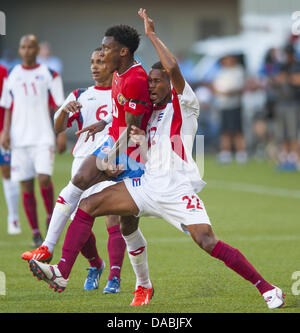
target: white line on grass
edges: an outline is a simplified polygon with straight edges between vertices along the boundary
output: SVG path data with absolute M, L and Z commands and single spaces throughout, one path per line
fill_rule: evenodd
M 290 198 L 300 199 L 300 190 L 295 190 L 282 188 L 278 188 L 266 186 L 255 184 L 251 184 L 232 182 L 223 181 L 215 180 L 207 180 L 207 187 L 218 188 L 228 190 L 239 191 L 243 192 L 259 194 L 266 195 L 281 197 Z

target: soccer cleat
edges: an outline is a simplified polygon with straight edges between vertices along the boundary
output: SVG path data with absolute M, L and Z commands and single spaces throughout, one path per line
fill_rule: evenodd
M 274 286 L 274 289 L 272 289 L 266 292 L 262 295 L 267 303 L 269 309 L 281 308 L 285 303 L 284 301 L 285 295 L 279 287 Z
M 48 251 L 48 247 L 42 245 L 36 249 L 31 251 L 27 251 L 22 254 L 22 259 L 25 260 L 30 261 L 28 260 L 34 259 L 41 262 L 45 263 L 49 263 L 51 261 L 52 257 L 52 253 Z
M 134 298 L 130 305 L 133 306 L 140 306 L 149 304 L 150 299 L 152 298 L 154 294 L 154 290 L 153 285 L 151 288 L 147 288 L 140 286 L 138 286 L 138 287 L 134 292 L 133 294 L 135 294 Z
M 104 289 L 103 288 L 103 293 L 106 294 L 115 293 L 119 293 L 120 291 L 120 279 L 115 276 L 113 279 L 109 280 L 108 281 Z
M 8 234 L 11 235 L 20 234 L 21 232 L 21 228 L 19 222 L 20 221 L 15 221 L 11 223 L 10 221 L 8 224 Z
M 49 287 L 54 289 L 54 291 L 62 292 L 66 288 L 68 280 L 63 278 L 57 266 L 58 265 L 50 265 L 39 262 L 37 260 L 31 259 L 29 262 L 30 269 L 34 276 L 36 276 L 38 280 L 43 280 L 50 285 L 49 286 Z
M 32 240 L 33 240 L 32 246 L 35 248 L 36 248 L 42 245 L 43 241 L 42 236 L 41 238 L 41 234 L 38 234 L 34 235 Z
M 84 290 L 93 290 L 98 289 L 99 285 L 99 280 L 101 276 L 104 269 L 105 269 L 105 264 L 103 260 L 101 267 L 98 269 L 95 267 L 91 267 L 87 268 L 88 272 L 88 274 L 84 284 Z

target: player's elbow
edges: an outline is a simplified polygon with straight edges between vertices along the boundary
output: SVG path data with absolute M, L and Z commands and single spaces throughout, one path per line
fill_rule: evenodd
M 169 59 L 167 66 L 165 66 L 165 69 L 167 73 L 169 76 L 170 77 L 174 76 L 179 70 L 179 67 L 176 59 L 174 58 L 170 59 Z

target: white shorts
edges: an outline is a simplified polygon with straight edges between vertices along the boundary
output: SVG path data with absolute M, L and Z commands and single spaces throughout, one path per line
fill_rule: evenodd
M 147 185 L 143 177 L 130 179 L 130 178 L 123 179 L 126 187 L 139 209 L 139 214 L 136 216 L 145 216 L 163 218 L 182 232 L 189 233 L 186 226 L 198 224 L 211 224 L 204 205 L 196 193 L 189 187 L 178 186 L 178 191 L 167 193 L 165 190 L 163 195 L 153 192 Z
M 54 161 L 54 146 L 33 146 L 13 148 L 11 152 L 11 176 L 12 180 L 17 181 L 24 181 L 35 178 L 39 174 L 45 174 L 51 176 L 53 171 Z

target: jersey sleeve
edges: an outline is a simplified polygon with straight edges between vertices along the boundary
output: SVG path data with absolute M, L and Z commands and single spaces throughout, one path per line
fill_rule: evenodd
M 64 93 L 63 84 L 61 76 L 56 73 L 52 71 L 51 74 L 51 78 L 49 84 L 49 89 L 51 104 L 53 104 L 53 107 L 59 107 L 63 104 L 64 100 Z
M 64 108 L 69 102 L 77 100 L 76 99 L 76 98 L 74 94 L 74 92 L 70 93 L 61 106 L 54 114 L 54 122 L 61 113 Z M 70 112 L 69 117 L 69 119 L 72 115 Z
M 101 119 L 106 122 L 108 124 L 112 122 L 113 118 L 113 116 L 111 112 L 109 112 L 106 116 Z
M 124 93 L 126 100 L 124 107 L 124 110 L 131 113 L 135 115 L 142 115 L 151 110 L 152 106 L 150 101 L 149 92 L 148 82 L 146 77 L 139 76 L 133 79 L 127 81 L 129 81 L 126 86 Z
M 13 96 L 9 87 L 9 80 L 6 76 L 3 81 L 2 92 L 2 93 L 0 101 L 0 106 L 6 109 L 12 109 L 13 105 Z
M 182 94 L 180 95 L 178 95 L 179 103 L 185 107 L 183 109 L 184 111 L 185 112 L 195 116 L 198 117 L 199 115 L 200 108 L 198 99 L 196 95 L 188 83 L 185 80 L 185 86 Z

